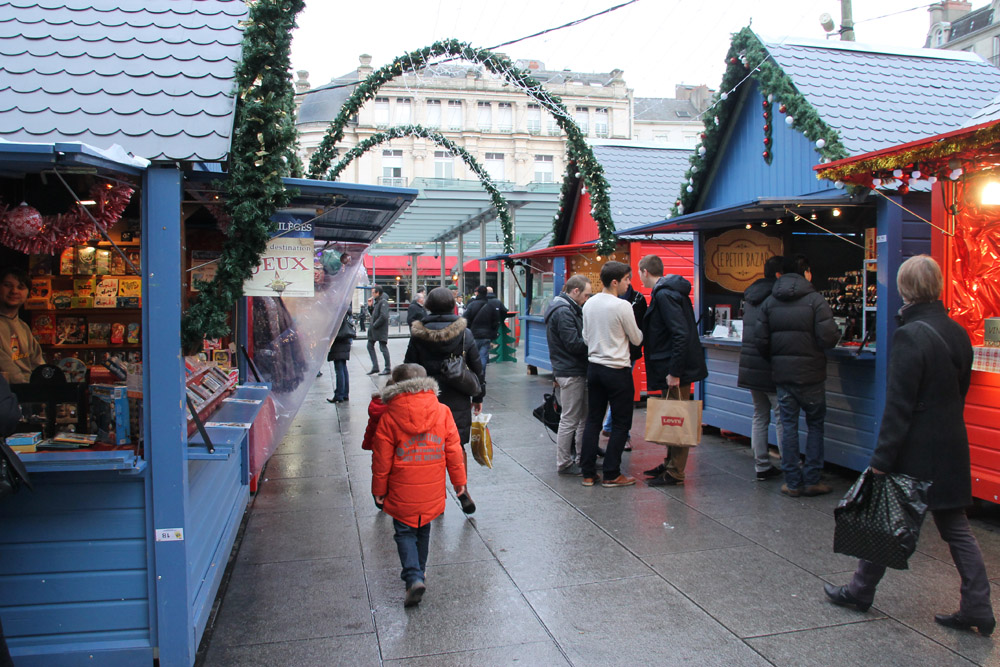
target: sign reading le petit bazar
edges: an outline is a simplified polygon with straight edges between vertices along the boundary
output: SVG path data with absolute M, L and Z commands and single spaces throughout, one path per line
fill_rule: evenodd
M 706 251 L 705 274 L 708 279 L 731 291 L 742 292 L 756 280 L 763 277 L 764 262 L 772 256 L 782 254 L 782 242 L 780 238 L 768 236 L 755 230 L 738 229 L 728 231 L 717 237 L 708 239 L 705 245 Z

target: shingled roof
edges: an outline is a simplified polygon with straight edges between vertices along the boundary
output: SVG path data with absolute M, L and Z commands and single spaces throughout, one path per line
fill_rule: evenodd
M 148 0 L 122 3 L 118 0 L 0 0 L 0 138 L 10 141 L 46 143 L 65 142 L 85 143 L 105 150 L 116 144 L 137 156 L 155 160 L 225 161 L 229 152 L 235 107 L 234 69 L 241 56 L 242 31 L 238 23 L 248 14 L 242 0 Z
M 975 54 L 933 49 L 898 49 L 848 42 L 825 42 L 808 40 L 774 41 L 760 38 L 774 60 L 825 122 L 839 133 L 843 144 L 850 154 L 856 155 L 911 141 L 961 127 L 969 116 L 992 101 L 1000 91 L 1000 71 Z
M 621 232 L 636 226 L 660 220 L 666 217 L 674 203 L 692 153 L 691 149 L 676 149 L 621 145 L 596 145 L 591 148 L 601 165 L 610 188 L 610 211 L 617 231 Z M 680 235 L 687 239 L 689 235 Z

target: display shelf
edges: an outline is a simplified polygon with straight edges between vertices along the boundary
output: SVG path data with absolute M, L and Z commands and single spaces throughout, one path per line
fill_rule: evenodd
M 199 402 L 195 400 L 195 406 L 199 419 L 204 423 L 220 409 L 222 400 L 233 392 L 237 382 L 237 378 L 228 378 L 223 384 L 209 395 Z M 191 387 L 199 387 L 204 391 L 203 382 L 216 366 L 206 365 L 192 372 L 187 378 L 185 384 L 188 391 L 193 391 Z M 189 438 L 197 431 L 197 425 L 188 410 L 187 415 L 187 430 Z
M 188 460 L 226 460 L 242 444 L 269 393 L 267 387 L 253 386 L 236 386 L 228 397 L 222 399 L 217 410 L 211 416 L 205 427 L 215 451 L 210 453 L 201 434 L 197 430 L 189 436 L 187 455 Z M 227 423 L 233 426 L 213 426 L 212 423 Z M 246 424 L 246 429 L 235 425 Z
M 26 309 L 26 313 L 53 313 L 71 315 L 81 315 L 112 314 L 120 313 L 129 314 L 141 314 L 142 308 L 105 308 L 93 307 L 91 308 L 37 309 Z
M 63 472 L 76 471 L 96 471 L 103 470 L 134 474 L 141 472 L 146 466 L 146 461 L 137 456 L 133 448 L 98 450 L 87 448 L 80 449 L 41 451 L 19 454 L 29 473 Z
M 44 348 L 48 348 L 54 351 L 65 349 L 121 349 L 136 350 L 141 349 L 142 344 L 121 344 L 103 343 L 89 344 L 40 344 Z

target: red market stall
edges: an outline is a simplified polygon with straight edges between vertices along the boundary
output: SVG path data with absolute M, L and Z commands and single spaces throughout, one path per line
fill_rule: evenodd
M 871 190 L 881 195 L 883 190 L 905 193 L 916 179 L 933 183 L 931 227 L 932 254 L 941 265 L 945 280 L 943 300 L 952 318 L 968 330 L 975 353 L 970 391 L 967 396 L 965 416 L 969 437 L 974 497 L 1000 503 L 1000 262 L 1000 119 L 966 128 L 816 167 L 819 177 Z

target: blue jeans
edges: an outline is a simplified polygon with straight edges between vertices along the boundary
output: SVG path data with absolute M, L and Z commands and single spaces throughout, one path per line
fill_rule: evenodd
M 347 400 L 349 397 L 349 375 L 347 367 L 347 360 L 333 360 L 335 380 L 334 400 Z
M 479 339 L 475 339 L 475 343 L 479 353 L 484 371 L 487 366 L 490 348 L 492 341 L 489 339 Z
M 394 537 L 402 566 L 401 577 L 408 588 L 418 581 L 423 582 L 425 578 L 425 570 L 429 544 L 430 524 L 426 524 L 418 528 L 411 527 L 393 518 L 393 524 L 395 531 Z
M 824 461 L 824 423 L 826 411 L 825 382 L 811 385 L 777 385 L 777 394 L 781 425 L 782 442 L 780 447 L 783 471 L 788 489 L 797 489 L 819 483 Z M 807 428 L 804 464 L 799 468 L 799 433 L 798 426 L 800 409 L 805 413 Z

